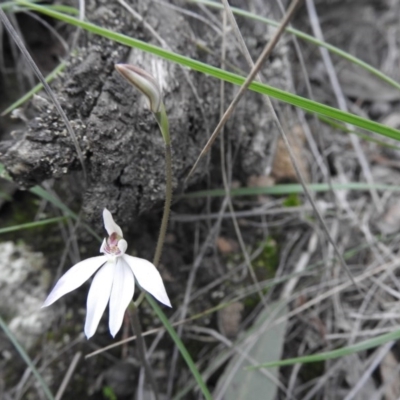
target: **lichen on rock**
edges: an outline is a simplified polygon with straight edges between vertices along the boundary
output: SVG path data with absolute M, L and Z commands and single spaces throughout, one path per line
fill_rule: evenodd
M 55 314 L 53 310 L 40 310 L 48 288 L 50 276 L 48 272 L 44 269 L 45 261 L 44 257 L 41 253 L 33 252 L 26 246 L 22 244 L 16 244 L 12 242 L 4 242 L 0 244 L 0 276 L 0 312 L 3 318 L 7 322 L 10 329 L 25 349 L 29 350 L 43 334 L 48 330 L 55 318 Z

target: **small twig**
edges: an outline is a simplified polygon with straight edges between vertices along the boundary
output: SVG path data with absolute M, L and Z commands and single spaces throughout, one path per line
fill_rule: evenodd
M 60 386 L 55 397 L 55 400 L 61 400 L 61 399 L 68 384 L 80 359 L 82 354 L 81 352 L 77 352 L 74 356 L 68 369 Z
M 270 41 L 266 46 L 256 62 L 250 73 L 225 112 L 207 143 L 201 152 L 199 156 L 185 180 L 184 187 L 202 158 L 210 149 L 215 140 L 228 119 L 236 107 L 242 97 L 258 73 L 264 61 L 270 55 L 280 38 L 298 6 L 302 0 L 293 0 L 286 14 L 279 27 Z
M 291 311 L 284 316 L 276 320 L 273 324 L 278 324 L 293 317 L 306 310 L 313 306 L 318 304 L 325 299 L 350 287 L 354 283 L 347 281 L 335 286 L 331 289 L 327 290 L 323 293 Z M 355 277 L 354 280 L 357 284 L 362 282 L 367 279 L 381 272 L 389 270 L 394 270 L 400 266 L 400 260 L 395 260 L 395 261 L 380 265 L 373 269 L 365 272 Z
M 71 46 L 71 51 L 75 50 L 76 46 L 77 46 L 80 35 L 83 30 L 83 29 L 78 27 L 74 34 L 74 35 Z M 79 19 L 82 21 L 86 20 L 85 19 L 85 0 L 78 0 L 79 2 Z
M 138 315 L 138 310 L 132 301 L 130 308 L 132 312 L 130 315 L 133 328 L 136 334 L 137 347 L 140 359 L 144 367 L 146 372 L 146 376 L 149 380 L 149 382 L 152 387 L 154 395 L 157 400 L 159 399 L 158 392 L 157 384 L 151 367 L 147 359 L 146 354 L 146 348 L 142 333 L 140 321 Z
M 18 36 L 21 40 L 25 47 L 25 39 L 21 31 L 18 21 L 16 17 L 16 13 L 10 12 L 8 15 L 9 20 Z M 35 80 L 34 73 L 29 67 L 29 63 L 22 55 L 22 68 L 28 67 L 28 70 L 24 71 L 27 76 L 27 78 L 31 87 L 34 86 Z M 16 63 L 19 62 L 20 58 L 18 54 L 14 45 L 16 43 L 13 39 L 12 35 L 10 35 L 9 41 L 12 45 L 13 51 L 13 56 Z M 21 84 L 21 88 L 25 90 L 24 86 L 25 86 L 22 78 L 22 74 L 17 74 L 20 75 L 19 82 Z
M 355 283 L 354 279 L 342 255 L 331 236 L 327 226 L 312 197 L 311 193 L 307 186 L 304 178 L 299 167 L 292 149 L 287 136 L 280 123 L 273 106 L 270 98 L 266 96 L 267 104 L 282 138 L 298 178 L 304 190 L 304 192 L 314 211 L 322 227 L 329 242 L 333 247 L 342 267 L 344 268 L 350 279 L 361 294 L 361 291 Z M 274 37 L 276 36 L 280 29 L 284 30 L 294 12 L 301 0 L 298 1 L 294 0 L 288 10 L 284 19 Z M 246 59 L 252 68 L 252 72 L 249 76 L 255 77 L 259 68 L 261 67 L 260 58 L 257 60 L 256 64 L 253 64 L 251 57 L 245 45 L 244 46 L 243 50 L 246 55 Z M 224 6 L 228 5 L 227 10 L 233 20 L 234 20 L 233 14 L 226 0 L 223 0 Z M 238 29 L 236 22 L 234 25 L 234 31 L 237 33 Z M 244 44 L 239 31 L 239 42 Z M 230 106 L 234 103 L 238 96 L 235 97 Z M 217 132 L 218 127 L 221 123 L 222 119 L 215 130 Z M 242 89 L 248 80 L 248 78 L 241 88 Z M 225 117 L 227 115 L 229 108 L 224 115 Z M 273 37 L 270 43 L 274 41 Z M 267 45 L 267 49 L 271 46 Z
M 358 398 L 357 394 L 363 395 L 359 393 L 366 385 L 368 380 L 371 379 L 372 375 L 377 369 L 383 360 L 384 358 L 394 345 L 397 341 L 391 341 L 378 348 L 375 352 L 375 356 L 373 360 L 369 366 L 364 372 L 358 382 L 353 387 L 346 396 L 343 400 L 351 400 L 357 397 Z
M 301 277 L 301 272 L 303 272 L 307 266 L 311 257 L 317 248 L 318 240 L 318 236 L 316 232 L 313 232 L 308 242 L 307 249 L 302 252 L 296 263 L 295 267 L 293 271 L 296 275 L 286 282 L 281 291 L 280 296 L 281 299 L 285 299 L 289 298 L 292 294 L 298 282 Z
M 30 358 L 21 345 L 20 345 L 15 336 L 10 330 L 0 315 L 0 327 L 13 345 L 32 373 L 41 387 L 44 393 L 48 400 L 55 400 L 48 386 L 34 364 Z
M 226 195 L 228 206 L 235 232 L 241 251 L 243 254 L 245 262 L 251 277 L 258 290 L 258 295 L 262 303 L 266 306 L 266 303 L 256 275 L 249 255 L 245 245 L 235 213 L 230 194 L 230 184 L 228 178 L 226 161 L 225 156 L 225 148 L 224 127 L 221 128 L 220 143 L 221 171 L 223 184 Z M 230 15 L 229 10 L 225 9 L 223 12 L 223 34 L 221 58 L 221 69 L 225 69 L 226 53 L 226 39 L 227 19 Z M 220 86 L 220 118 L 222 119 L 224 113 L 225 93 L 225 82 L 221 79 Z M 224 4 L 228 0 L 223 0 Z M 231 25 L 233 21 L 230 19 Z
M 247 347 L 243 345 L 243 342 L 235 343 L 230 340 L 218 332 L 216 330 L 200 326 L 196 326 L 192 325 L 187 327 L 186 329 L 196 332 L 200 332 L 208 335 L 214 338 L 221 343 L 226 347 L 232 350 L 232 352 L 240 356 L 240 361 L 244 360 L 248 361 L 251 365 L 256 366 L 260 363 L 249 354 L 249 348 L 251 348 L 253 344 Z M 287 394 L 287 390 L 285 386 L 281 381 L 279 377 L 277 377 L 266 368 L 260 368 L 258 371 L 267 379 L 272 381 L 278 388 Z M 222 388 L 219 392 L 219 396 L 214 398 L 215 400 L 220 399 L 225 393 L 226 388 L 222 387 Z M 225 380 L 226 385 L 230 385 L 232 381 L 228 376 L 226 382 Z M 233 368 L 233 373 L 237 373 L 237 370 Z M 289 395 L 291 399 L 294 397 Z
M 343 111 L 348 112 L 347 103 L 342 90 L 333 64 L 329 53 L 326 48 L 320 47 L 319 49 L 332 87 L 339 107 Z M 350 139 L 366 179 L 369 184 L 373 185 L 373 178 L 365 155 L 361 147 L 359 137 L 354 134 L 350 134 Z M 311 26 L 314 34 L 317 39 L 324 41 L 324 39 L 313 0 L 306 0 L 306 4 L 309 15 Z M 379 212 L 383 212 L 383 207 L 377 192 L 374 188 L 370 188 L 370 192 L 376 208 Z M 350 129 L 353 127 L 346 123 L 346 127 Z

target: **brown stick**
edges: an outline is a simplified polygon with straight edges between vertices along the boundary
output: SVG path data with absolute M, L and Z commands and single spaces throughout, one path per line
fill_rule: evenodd
M 266 46 L 256 62 L 250 73 L 222 117 L 210 138 L 197 159 L 185 180 L 185 185 L 198 165 L 201 159 L 210 149 L 221 130 L 239 102 L 241 98 L 258 73 L 264 61 L 269 57 L 277 43 L 294 14 L 298 6 L 302 0 L 293 0 L 279 27 L 270 41 Z

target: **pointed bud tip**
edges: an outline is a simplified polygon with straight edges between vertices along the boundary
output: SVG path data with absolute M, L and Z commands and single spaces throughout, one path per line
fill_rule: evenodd
M 123 71 L 126 69 L 127 65 L 126 64 L 122 64 L 123 63 L 119 64 L 115 64 L 114 66 L 117 71 L 123 75 Z
M 115 68 L 128 82 L 134 86 L 143 93 L 146 97 L 149 103 L 149 107 L 153 113 L 157 113 L 161 111 L 162 98 L 161 91 L 157 82 L 155 78 L 150 74 L 146 71 L 136 66 L 128 64 L 115 64 Z

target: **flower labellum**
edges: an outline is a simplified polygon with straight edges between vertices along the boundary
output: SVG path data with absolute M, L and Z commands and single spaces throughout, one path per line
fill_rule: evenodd
M 159 86 L 155 78 L 144 70 L 140 68 L 133 65 L 127 64 L 116 64 L 115 67 L 118 72 L 127 80 L 144 94 L 148 100 L 149 107 L 154 114 L 161 112 L 162 100 L 161 91 Z
M 79 287 L 97 271 L 90 288 L 87 300 L 87 312 L 84 331 L 88 339 L 94 335 L 102 315 L 109 302 L 109 328 L 111 334 L 114 338 L 122 325 L 124 314 L 134 294 L 135 278 L 141 287 L 152 295 L 159 301 L 165 305 L 171 307 L 161 276 L 155 266 L 147 260 L 126 255 L 127 243 L 123 238 L 122 229 L 115 223 L 111 214 L 108 210 L 104 208 L 103 213 L 104 225 L 109 237 L 103 241 L 100 250 L 103 255 L 83 260 L 68 270 L 59 280 L 45 301 L 42 307 L 46 307 L 52 304 L 64 295 Z

